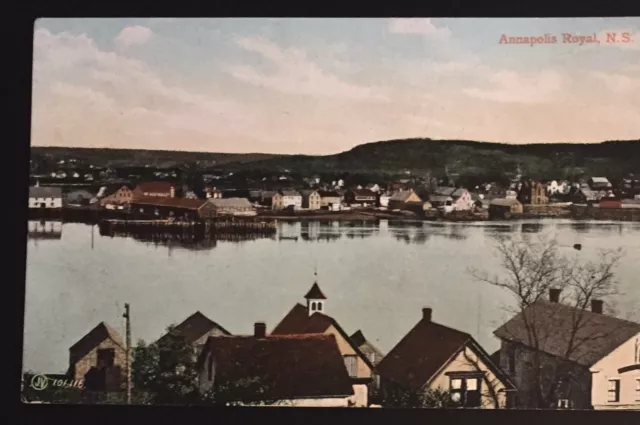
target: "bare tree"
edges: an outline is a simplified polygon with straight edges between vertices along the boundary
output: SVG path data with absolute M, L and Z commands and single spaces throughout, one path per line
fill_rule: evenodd
M 514 297 L 515 309 L 507 308 L 511 313 L 520 314 L 527 338 L 522 342 L 530 348 L 531 378 L 535 393 L 532 407 L 543 408 L 554 406 L 557 389 L 562 385 L 567 386 L 581 382 L 571 365 L 587 354 L 581 348 L 588 343 L 608 336 L 606 331 L 599 329 L 593 315 L 585 313 L 595 299 L 602 301 L 619 294 L 618 284 L 615 278 L 615 269 L 622 256 L 622 250 L 600 251 L 597 261 L 583 261 L 578 254 L 573 257 L 563 252 L 563 246 L 559 245 L 555 237 L 541 235 L 536 238 L 524 236 L 520 238 L 501 238 L 495 249 L 500 259 L 503 273 L 495 276 L 474 269 L 470 271 L 477 280 L 505 290 Z M 546 298 L 552 289 L 559 291 L 561 305 L 572 307 L 567 315 L 567 309 L 550 309 L 539 310 L 531 307 L 539 301 Z M 558 338 L 563 339 L 555 355 L 560 360 L 551 366 L 544 359 L 544 349 L 551 344 L 558 346 Z M 578 251 L 581 246 L 574 246 Z

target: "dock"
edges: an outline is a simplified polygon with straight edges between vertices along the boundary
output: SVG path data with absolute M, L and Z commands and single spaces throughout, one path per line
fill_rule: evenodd
M 129 234 L 153 234 L 160 238 L 164 236 L 168 238 L 174 235 L 181 235 L 185 239 L 201 239 L 233 235 L 272 235 L 276 233 L 276 223 L 247 220 L 209 220 L 187 221 L 162 219 L 158 220 L 138 220 L 106 219 L 99 222 L 100 235 Z

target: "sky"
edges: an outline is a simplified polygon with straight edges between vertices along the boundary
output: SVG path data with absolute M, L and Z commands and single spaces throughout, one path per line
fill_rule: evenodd
M 640 139 L 640 18 L 472 18 L 337 19 L 197 18 L 103 18 L 61 19 L 43 18 L 36 21 L 34 31 L 32 145 L 153 149 L 248 153 L 334 154 L 363 143 L 403 138 L 461 139 L 513 143 L 587 142 Z M 545 36 L 558 38 L 556 44 L 500 44 L 501 37 Z M 600 44 L 563 43 L 563 33 L 586 36 L 595 34 Z M 631 33 L 630 43 L 605 43 L 607 33 Z

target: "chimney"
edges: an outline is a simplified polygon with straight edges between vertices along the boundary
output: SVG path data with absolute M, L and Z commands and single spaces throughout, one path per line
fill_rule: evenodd
M 561 291 L 560 289 L 552 288 L 549 291 L 549 300 L 554 303 L 559 303 L 559 300 Z
M 423 320 L 427 322 L 431 322 L 432 316 L 432 309 L 430 308 L 423 308 L 422 310 L 423 316 Z
M 257 338 L 265 338 L 266 336 L 266 324 L 263 322 L 258 322 L 254 324 L 254 337 Z
M 593 313 L 602 314 L 603 312 L 603 302 L 602 300 L 598 300 L 594 299 L 592 300 L 591 301 L 591 309 Z
M 170 189 L 170 196 L 171 198 L 175 198 L 175 186 L 172 185 Z

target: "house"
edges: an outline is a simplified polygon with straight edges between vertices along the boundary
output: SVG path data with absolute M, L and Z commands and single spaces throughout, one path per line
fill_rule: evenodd
M 367 184 L 365 187 L 365 189 L 369 190 L 375 193 L 379 193 L 381 189 L 379 185 L 377 184 Z
M 69 192 L 66 196 L 66 203 L 69 205 L 88 205 L 94 197 L 92 193 L 86 190 L 76 190 Z
M 117 391 L 121 389 L 124 382 L 124 371 L 126 364 L 126 347 L 118 333 L 106 323 L 102 322 L 69 348 L 69 368 L 67 374 L 71 380 L 84 381 L 84 385 L 88 390 L 111 391 Z
M 523 214 L 523 205 L 516 199 L 494 199 L 490 201 L 489 208 L 489 215 L 490 219 L 506 219 L 510 218 L 514 216 Z
M 266 324 L 257 322 L 254 326 L 254 334 L 250 336 L 215 336 L 209 337 L 196 363 L 199 374 L 199 390 L 203 395 L 212 390 L 218 399 L 229 404 L 252 405 L 264 404 L 283 407 L 346 407 L 358 404 L 366 406 L 367 400 L 355 400 L 354 386 L 350 380 L 343 362 L 336 337 L 330 334 L 280 335 L 266 335 Z
M 595 410 L 640 410 L 640 332 L 633 336 L 614 349 L 593 365 L 590 369 L 592 376 L 591 404 Z
M 319 210 L 321 207 L 321 196 L 317 191 L 313 190 L 306 190 L 301 192 L 302 198 L 302 207 L 311 210 Z
M 471 195 L 469 191 L 463 188 L 458 188 L 452 187 L 442 186 L 436 188 L 434 194 L 437 196 L 444 196 L 452 198 L 451 203 L 452 209 L 458 211 L 467 211 L 472 209 L 473 205 L 473 201 Z M 428 200 L 431 202 L 431 199 Z
M 452 209 L 453 199 L 451 196 L 439 195 L 434 194 L 429 196 L 428 201 L 433 208 L 442 209 Z
M 587 204 L 592 203 L 597 201 L 597 197 L 595 193 L 591 189 L 582 187 L 575 190 L 571 198 L 574 203 L 579 204 Z
M 588 181 L 588 183 L 589 187 L 593 190 L 604 190 L 613 188 L 611 183 L 607 178 L 603 177 L 591 177 Z
M 322 209 L 328 209 L 334 211 L 339 210 L 342 202 L 342 198 L 340 194 L 336 191 L 331 191 L 319 190 L 318 193 L 320 197 L 320 205 Z
M 379 203 L 380 207 L 387 208 L 389 207 L 389 203 L 391 198 L 391 194 L 385 192 L 385 193 L 380 194 L 379 199 Z
M 255 207 L 245 198 L 212 198 L 207 201 L 212 205 L 216 215 L 246 216 L 253 216 L 257 215 Z
M 306 306 L 297 303 L 291 310 L 273 330 L 270 335 L 308 334 L 313 333 L 332 334 L 336 338 L 348 372 L 354 383 L 362 383 L 367 384 L 371 383 L 374 369 L 374 365 L 358 346 L 343 329 L 335 319 L 326 314 L 326 297 L 315 282 L 312 287 L 306 295 Z
M 352 206 L 360 206 L 364 207 L 371 206 L 375 206 L 377 201 L 377 197 L 376 193 L 366 189 L 352 189 L 347 191 L 345 195 L 345 202 Z
M 156 181 L 154 182 L 146 182 L 138 184 L 136 188 L 133 191 L 133 197 L 150 197 L 171 198 L 175 198 L 175 185 L 169 182 L 163 181 Z
M 522 185 L 519 191 L 518 199 L 522 204 L 539 205 L 545 205 L 549 203 L 549 199 L 547 195 L 547 191 L 545 185 L 539 181 L 527 180 Z
M 490 355 L 467 333 L 433 322 L 431 308 L 423 308 L 422 318 L 396 346 L 385 356 L 376 368 L 382 382 L 380 390 L 383 396 L 399 391 L 425 392 L 438 389 L 450 392 L 454 402 L 460 403 L 461 407 L 472 408 L 502 408 L 510 406 L 511 394 L 515 389 L 513 382 L 491 359 Z
M 152 215 L 164 218 L 181 218 L 190 220 L 211 218 L 218 215 L 216 208 L 212 201 L 220 201 L 219 199 L 213 200 L 188 199 L 184 198 L 160 197 L 143 197 L 135 198 L 129 204 L 130 211 L 135 214 Z
M 282 209 L 287 208 L 292 208 L 295 210 L 302 208 L 302 196 L 299 192 L 291 190 L 283 190 L 279 192 L 282 198 L 281 201 Z
M 625 344 L 640 332 L 640 323 L 630 322 L 603 313 L 604 304 L 601 300 L 593 299 L 591 303 L 591 310 L 573 307 L 560 302 L 560 290 L 553 288 L 549 290 L 549 300 L 540 299 L 512 318 L 493 333 L 501 340 L 500 357 L 501 366 L 514 381 L 518 389 L 517 404 L 521 407 L 537 407 L 537 392 L 540 387 L 548 389 L 551 401 L 549 406 L 541 407 L 587 409 L 592 407 L 592 392 L 598 393 L 597 400 L 601 391 L 607 391 L 608 387 L 593 386 L 600 381 L 592 381 L 592 375 L 599 380 L 603 375 L 598 376 L 595 372 L 609 362 L 598 363 L 610 355 L 616 358 L 614 351 Z M 539 358 L 541 374 L 533 374 L 536 352 Z M 536 338 L 532 337 L 531 329 L 535 329 Z M 540 386 L 536 385 L 537 375 L 540 379 Z M 612 390 L 619 390 L 619 386 Z
M 209 337 L 216 336 L 229 336 L 232 334 L 217 323 L 213 321 L 200 312 L 197 311 L 175 327 L 169 332 L 160 337 L 156 343 L 160 348 L 160 360 L 164 367 L 170 367 L 171 345 L 174 341 L 180 341 L 192 347 L 194 358 L 198 357 Z
M 384 355 L 376 346 L 366 339 L 362 331 L 358 330 L 350 337 L 352 340 L 358 347 L 369 359 L 374 366 L 380 363 Z
M 207 187 L 204 189 L 205 197 L 208 199 L 218 199 L 222 198 L 222 191 L 214 187 Z
M 100 200 L 100 206 L 106 207 L 110 205 L 114 205 L 121 206 L 128 203 L 132 201 L 134 196 L 131 188 L 126 185 L 122 185 L 117 188 L 110 193 L 110 188 L 106 186 L 100 189 L 97 196 Z
M 395 192 L 389 199 L 388 208 L 393 209 L 409 209 L 412 207 L 414 208 L 418 206 L 422 209 L 424 203 L 421 198 L 417 195 L 415 191 L 410 189 L 411 190 L 401 191 Z
M 269 206 L 270 205 L 273 210 L 281 210 L 284 208 L 283 197 L 280 192 L 268 192 L 263 195 L 265 200 L 265 204 Z
M 62 190 L 58 187 L 41 187 L 37 184 L 29 188 L 29 209 L 62 209 Z

